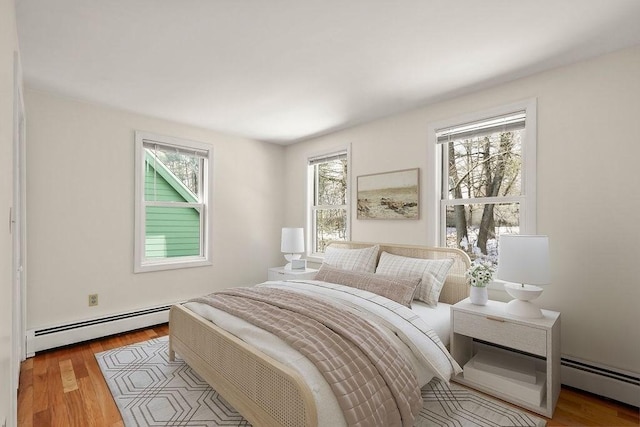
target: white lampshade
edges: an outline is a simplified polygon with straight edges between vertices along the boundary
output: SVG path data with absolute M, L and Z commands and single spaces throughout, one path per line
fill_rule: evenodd
M 505 289 L 514 299 L 507 304 L 506 311 L 515 316 L 530 318 L 539 318 L 543 317 L 542 311 L 530 302 L 542 294 L 542 288 L 535 285 L 545 285 L 550 283 L 550 267 L 548 237 L 540 235 L 502 235 L 499 239 L 499 250 L 498 267 L 495 278 L 513 283 L 505 283 Z
M 282 228 L 281 243 L 281 253 L 300 253 L 304 252 L 304 228 Z
M 548 237 L 540 235 L 501 235 L 499 239 L 499 255 L 498 266 L 496 277 L 501 280 L 523 284 L 538 285 L 545 285 L 550 283 L 550 271 Z
M 291 269 L 291 259 L 299 259 L 304 251 L 304 228 L 294 228 L 286 227 L 282 228 L 281 241 L 281 252 L 285 254 L 285 259 L 289 262 L 284 268 Z

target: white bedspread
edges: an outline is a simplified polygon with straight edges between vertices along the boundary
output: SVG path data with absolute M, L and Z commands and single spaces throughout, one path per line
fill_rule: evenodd
M 257 286 L 268 286 L 296 291 L 328 299 L 334 303 L 341 303 L 345 308 L 357 312 L 381 327 L 411 363 L 421 386 L 427 383 L 436 375 L 447 382 L 453 373 L 460 373 L 461 369 L 448 353 L 435 331 L 410 309 L 378 295 L 345 286 L 310 280 L 288 281 L 266 282 Z M 329 386 L 313 363 L 275 336 L 236 317 L 207 305 L 193 302 L 189 302 L 184 306 L 220 326 L 275 359 L 297 370 L 306 380 L 313 394 L 318 410 L 319 426 L 342 426 L 346 425 L 337 401 Z

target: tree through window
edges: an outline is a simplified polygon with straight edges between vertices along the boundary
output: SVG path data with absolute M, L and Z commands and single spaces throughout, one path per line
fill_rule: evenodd
M 441 240 L 448 247 L 457 247 L 468 253 L 472 260 L 477 260 L 496 266 L 498 257 L 498 238 L 500 234 L 522 234 L 525 205 L 529 202 L 523 183 L 526 170 L 524 160 L 525 144 L 536 144 L 527 139 L 527 111 L 523 110 L 468 123 L 460 124 L 436 130 L 437 143 L 441 145 L 442 161 L 442 185 L 440 201 L 440 226 Z
M 347 150 L 337 152 L 312 158 L 308 162 L 311 200 L 310 207 L 310 213 L 312 253 L 323 253 L 327 244 L 333 240 L 347 240 L 349 220 L 348 199 L 349 192 L 348 167 L 348 161 Z

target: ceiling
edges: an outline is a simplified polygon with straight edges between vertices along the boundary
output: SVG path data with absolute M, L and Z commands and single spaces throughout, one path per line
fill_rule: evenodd
M 16 0 L 19 41 L 26 86 L 152 116 L 260 140 L 287 144 L 480 89 L 640 43 L 640 0 L 181 0 Z

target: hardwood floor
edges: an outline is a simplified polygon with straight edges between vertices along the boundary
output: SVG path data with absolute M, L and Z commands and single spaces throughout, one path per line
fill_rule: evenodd
M 169 333 L 167 324 L 40 353 L 22 363 L 18 396 L 18 425 L 40 427 L 55 426 L 110 427 L 123 426 L 122 420 L 98 366 L 94 353 L 166 335 Z M 549 426 L 640 426 L 640 417 L 638 408 L 601 398 L 581 391 L 563 387 L 553 419 L 547 421 Z
M 167 335 L 169 331 L 167 324 L 145 329 L 39 353 L 22 363 L 18 396 L 18 426 L 28 426 L 39 427 L 56 426 L 109 427 L 124 426 L 117 408 L 93 354 L 106 350 Z

